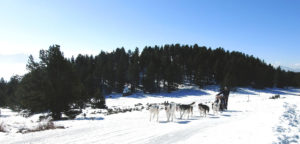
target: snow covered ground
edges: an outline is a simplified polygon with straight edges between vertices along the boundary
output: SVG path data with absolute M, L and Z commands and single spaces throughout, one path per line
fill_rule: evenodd
M 300 143 L 299 137 L 300 133 L 300 89 L 276 89 L 256 90 L 249 88 L 238 88 L 236 92 L 231 92 L 229 99 L 229 106 L 227 111 L 217 115 L 213 115 L 211 110 L 207 117 L 201 117 L 197 108 L 194 105 L 194 113 L 192 117 L 188 119 L 177 119 L 173 122 L 167 122 L 164 110 L 161 110 L 159 116 L 159 122 L 153 121 L 149 122 L 149 112 L 146 110 L 115 114 L 106 116 L 102 114 L 91 114 L 91 112 L 98 110 L 87 109 L 88 114 L 85 120 L 81 114 L 76 120 L 58 121 L 54 123 L 57 125 L 64 125 L 67 129 L 59 129 L 23 134 L 15 132 L 21 127 L 35 127 L 38 115 L 27 118 L 24 118 L 7 109 L 1 109 L 2 115 L 0 118 L 0 122 L 10 126 L 10 132 L 4 133 L 0 133 L 0 144 L 41 143 L 51 144 L 56 143 L 72 144 L 93 143 L 113 144 L 118 143 L 126 144 L 145 143 L 153 144 L 186 143 L 191 144 L 195 143 L 214 144 L 250 144 L 257 143 L 266 144 L 270 143 L 274 144 L 279 143 L 283 144 L 292 143 Z M 205 103 L 210 106 L 219 88 L 213 86 L 202 89 L 198 89 L 194 87 L 182 87 L 181 90 L 171 93 L 164 93 L 147 95 L 139 94 L 127 97 L 122 97 L 119 95 L 111 95 L 107 100 L 108 107 L 117 106 L 132 106 L 138 103 L 161 103 L 165 101 L 172 101 L 177 103 L 188 104 L 195 101 L 197 103 Z M 273 96 L 280 93 L 281 99 L 268 99 Z M 179 118 L 179 112 L 176 112 L 176 117 Z

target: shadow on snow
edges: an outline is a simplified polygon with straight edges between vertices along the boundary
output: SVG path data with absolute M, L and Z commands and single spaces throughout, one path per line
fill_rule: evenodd
M 232 93 L 237 94 L 254 95 L 260 95 L 260 93 L 265 93 L 275 95 L 277 94 L 282 95 L 298 95 L 295 93 L 300 93 L 300 90 L 291 88 L 291 89 L 274 88 L 259 89 L 247 88 L 238 88 L 237 91 L 233 91 Z
M 148 94 L 140 93 L 136 93 L 125 97 L 130 98 L 137 98 L 154 97 L 165 97 L 180 98 L 190 96 L 196 96 L 209 95 L 209 94 L 205 92 L 198 89 L 183 89 L 175 91 L 169 93 L 165 92 L 157 93 Z M 108 98 L 113 99 L 117 99 L 123 96 L 122 95 L 122 94 L 113 94 L 106 96 Z
M 168 93 L 166 92 L 154 93 L 150 94 L 146 94 L 142 92 L 135 93 L 125 97 L 130 98 L 137 98 L 156 97 L 164 97 L 169 98 L 167 97 L 180 98 L 190 96 L 196 96 L 211 95 L 208 93 L 204 91 L 206 90 L 210 90 L 215 92 L 219 92 L 220 89 L 219 86 L 208 86 L 203 89 L 203 90 L 193 87 L 194 88 L 189 88 L 179 89 L 179 90 Z M 289 89 L 274 88 L 258 89 L 248 88 L 250 87 L 246 88 L 237 88 L 237 90 L 235 91 L 231 91 L 232 94 L 253 95 L 260 95 L 260 93 L 265 93 L 275 95 L 277 94 L 282 95 L 296 95 L 300 96 L 300 90 L 291 88 Z M 117 99 L 123 97 L 122 94 L 116 93 L 115 93 L 107 96 L 105 97 L 112 99 Z
M 182 124 L 187 124 L 191 122 L 192 121 L 186 120 L 182 121 L 178 121 L 175 123 Z
M 0 115 L 0 118 L 5 118 L 10 117 L 10 115 Z
M 237 112 L 241 112 L 243 111 L 235 110 L 227 110 L 224 112 L 231 112 L 229 113 Z
M 73 120 L 104 120 L 104 118 L 102 117 L 88 117 L 86 118 L 77 118 Z

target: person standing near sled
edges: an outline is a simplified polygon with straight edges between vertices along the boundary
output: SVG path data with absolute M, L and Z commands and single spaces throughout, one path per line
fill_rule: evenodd
M 229 93 L 230 93 L 229 89 L 225 86 L 217 95 L 216 98 L 221 100 L 221 104 L 224 106 L 221 108 L 227 110 L 228 103 Z

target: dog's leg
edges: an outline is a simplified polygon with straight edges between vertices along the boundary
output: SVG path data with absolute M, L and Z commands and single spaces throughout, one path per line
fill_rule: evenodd
M 176 116 L 176 112 L 174 110 L 174 116 L 175 120 L 177 117 Z
M 167 122 L 168 120 L 168 110 L 166 108 L 165 113 L 166 111 Z
M 170 119 L 170 113 L 171 112 L 167 111 L 167 119 L 168 123 Z
M 168 121 L 170 121 L 172 115 L 171 108 L 168 113 Z
M 167 117 L 167 121 L 169 121 L 169 113 L 167 111 L 166 115 Z
M 158 123 L 159 115 L 159 108 L 157 111 L 157 121 Z
M 211 106 L 211 108 L 213 112 L 213 114 L 215 114 L 214 103 L 212 103 Z
M 181 110 L 179 114 L 180 114 L 180 119 L 182 119 L 182 117 Z
M 212 110 L 214 115 L 216 113 L 214 112 L 214 110 L 215 112 L 214 107 L 212 102 Z
M 201 114 L 199 115 L 203 117 L 203 110 L 201 108 L 200 112 Z
M 172 122 L 175 116 L 175 109 L 173 109 L 172 112 Z
M 189 110 L 184 111 L 187 112 L 187 119 L 189 119 Z
M 170 108 L 169 113 L 169 121 L 171 119 L 172 113 L 172 111 L 173 113 L 172 108 Z
M 156 119 L 154 119 L 156 115 L 156 111 L 153 111 L 151 116 L 152 118 L 150 119 L 154 120 Z
M 166 116 L 167 114 L 167 121 L 169 121 L 169 114 L 167 112 Z
M 180 119 L 182 119 L 182 110 L 178 111 L 180 112 Z
M 190 112 L 188 110 L 187 113 L 187 119 L 189 119 Z

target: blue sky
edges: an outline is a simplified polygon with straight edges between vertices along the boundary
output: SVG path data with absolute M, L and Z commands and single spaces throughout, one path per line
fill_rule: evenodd
M 87 0 L 83 1 L 69 0 L 51 0 L 46 1 L 36 0 L 0 0 L 0 67 L 6 67 L 5 71 L 1 68 L 0 77 L 4 77 L 7 79 L 14 74 L 24 74 L 29 53 L 37 57 L 40 49 L 46 49 L 53 44 L 60 44 L 62 50 L 67 57 L 80 53 L 85 54 L 98 54 L 101 50 L 106 51 L 113 51 L 115 48 L 124 46 L 127 49 L 133 49 L 138 46 L 141 50 L 145 46 L 162 45 L 176 43 L 192 45 L 196 43 L 199 45 L 214 48 L 221 47 L 231 51 L 239 51 L 257 57 L 276 66 L 280 65 L 296 69 L 300 69 L 300 17 L 300 0 L 253 0 L 249 1 L 233 0 L 206 0 L 202 1 L 182 0 L 102 0 Z

